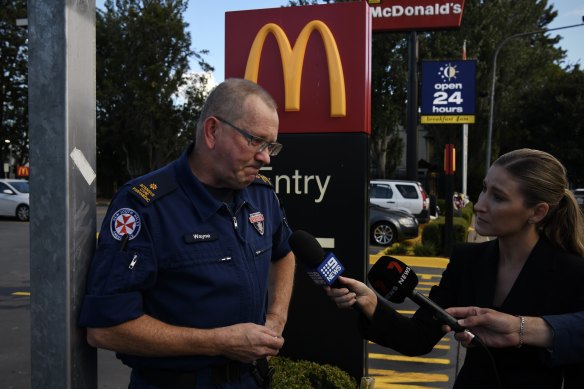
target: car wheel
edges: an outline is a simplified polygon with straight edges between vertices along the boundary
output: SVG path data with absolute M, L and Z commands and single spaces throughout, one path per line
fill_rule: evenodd
M 21 205 L 17 207 L 16 212 L 16 217 L 21 221 L 28 221 L 29 219 L 29 206 L 25 205 Z
M 385 222 L 381 222 L 374 225 L 371 230 L 371 237 L 372 243 L 377 244 L 383 246 L 388 246 L 394 243 L 397 237 L 397 233 L 395 227 L 389 223 Z

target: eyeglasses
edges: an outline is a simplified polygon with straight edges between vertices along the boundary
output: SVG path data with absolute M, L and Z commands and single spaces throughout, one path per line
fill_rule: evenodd
M 276 156 L 281 150 L 283 146 L 282 144 L 275 142 L 270 142 L 260 137 L 255 136 L 244 130 L 234 125 L 221 117 L 215 116 L 217 120 L 228 125 L 239 133 L 247 139 L 249 146 L 256 148 L 256 152 L 262 152 L 267 149 L 270 156 Z

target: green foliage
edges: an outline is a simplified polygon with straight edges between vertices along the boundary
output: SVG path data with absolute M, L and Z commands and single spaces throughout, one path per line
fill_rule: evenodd
M 461 212 L 461 216 L 465 221 L 466 219 L 467 224 L 470 225 L 472 221 L 472 217 L 474 213 L 474 208 L 473 210 L 474 205 L 472 202 L 468 202 L 462 209 Z
M 445 217 L 441 216 L 426 225 L 425 226 L 422 232 L 422 244 L 425 246 L 432 246 L 436 247 L 438 251 L 441 251 L 444 246 L 444 239 Z M 454 243 L 463 243 L 467 241 L 468 233 L 468 228 L 470 224 L 465 218 L 455 216 L 453 219 L 453 229 Z
M 14 157 L 17 164 L 23 164 L 28 162 L 28 149 L 29 145 L 28 130 L 28 62 L 27 29 L 16 25 L 16 19 L 27 19 L 27 0 L 2 0 L 0 7 L 0 35 L 1 39 L 0 52 L 0 163 L 7 162 L 10 154 Z M 6 139 L 10 140 L 10 146 L 5 143 Z
M 431 244 L 416 244 L 414 247 L 414 255 L 417 256 L 428 257 L 435 256 L 438 254 L 438 250 L 435 245 Z
M 404 255 L 408 253 L 408 249 L 406 245 L 403 244 L 398 242 L 399 243 L 395 243 L 389 247 L 386 248 L 382 251 L 387 254 L 400 255 Z
M 186 74 L 189 69 L 189 58 L 194 56 L 204 70 L 213 70 L 200 57 L 207 51 L 195 52 L 190 50 L 191 40 L 183 15 L 187 7 L 187 0 L 163 1 L 128 0 L 105 0 L 104 9 L 96 12 L 97 86 L 97 159 L 99 192 L 106 195 L 128 179 L 145 173 L 161 166 L 173 159 L 194 139 L 193 129 L 198 113 L 198 105 L 203 96 L 197 93 L 207 85 L 198 85 L 195 90 L 181 99 L 178 94 L 180 89 L 188 88 Z
M 275 368 L 275 373 L 273 379 L 273 389 L 349 389 L 357 387 L 355 379 L 339 368 L 331 365 L 320 365 L 316 363 L 302 360 L 298 361 L 293 361 L 287 358 L 281 357 L 274 357 L 270 359 L 270 365 Z
M 427 246 L 442 247 L 442 239 L 441 235 L 442 233 L 440 225 L 435 219 L 427 224 L 426 224 L 422 232 L 422 245 Z

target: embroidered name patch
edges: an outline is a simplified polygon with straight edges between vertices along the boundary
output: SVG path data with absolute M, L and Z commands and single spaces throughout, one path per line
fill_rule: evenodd
M 206 232 L 204 233 L 192 233 L 186 234 L 184 235 L 184 239 L 185 243 L 193 243 L 202 242 L 213 241 L 217 239 L 217 235 L 214 233 L 210 233 Z
M 128 235 L 130 240 L 134 239 L 139 233 L 141 226 L 141 220 L 137 212 L 129 208 L 121 208 L 113 214 L 110 224 L 110 228 L 113 238 L 119 241 L 124 235 Z

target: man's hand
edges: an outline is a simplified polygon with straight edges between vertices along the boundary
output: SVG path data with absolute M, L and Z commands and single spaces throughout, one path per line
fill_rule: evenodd
M 285 340 L 276 332 L 264 326 L 257 325 L 252 323 L 242 323 L 216 329 L 217 342 L 219 348 L 218 352 L 225 357 L 245 363 L 250 363 L 258 359 L 277 355 Z

